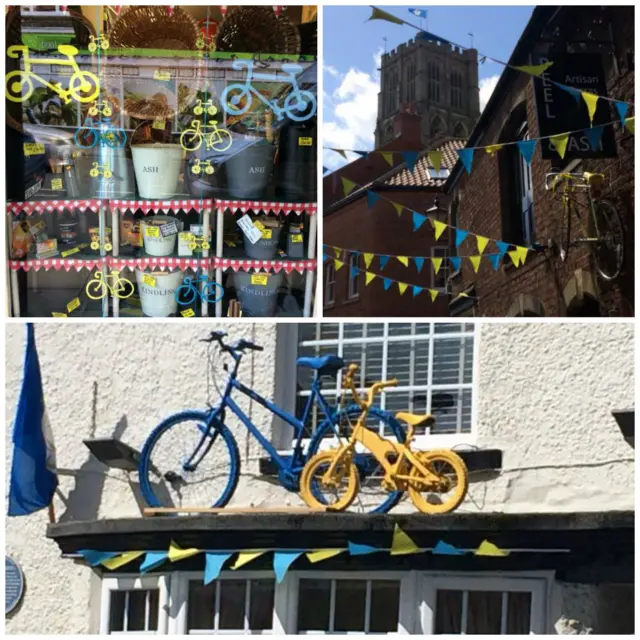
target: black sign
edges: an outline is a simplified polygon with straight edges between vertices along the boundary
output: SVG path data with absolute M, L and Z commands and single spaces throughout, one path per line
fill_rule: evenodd
M 22 599 L 24 588 L 24 577 L 20 566 L 13 560 L 9 557 L 5 555 L 5 615 L 12 612 Z
M 573 94 L 546 80 L 551 80 L 567 86 L 601 96 L 607 96 L 607 90 L 604 71 L 600 54 L 569 54 L 552 57 L 553 65 L 541 76 L 542 80 L 533 80 L 535 93 L 540 136 L 549 136 L 591 127 L 587 106 L 579 93 Z M 599 148 L 593 149 L 586 135 L 582 132 L 570 134 L 564 159 L 617 157 L 617 151 L 613 126 L 604 126 Z M 609 123 L 617 118 L 612 117 L 610 101 L 598 100 L 593 122 L 593 126 Z M 544 159 L 558 160 L 559 157 L 550 139 L 539 141 Z M 533 57 L 532 64 L 541 64 L 549 59 L 542 56 Z

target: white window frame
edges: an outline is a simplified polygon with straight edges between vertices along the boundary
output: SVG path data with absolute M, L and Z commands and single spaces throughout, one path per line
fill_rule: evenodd
M 348 292 L 348 298 L 350 300 L 359 298 L 359 271 L 357 271 L 355 275 L 352 272 L 352 267 L 358 268 L 359 254 L 357 253 L 350 253 L 349 256 Z
M 451 275 L 451 270 L 449 260 L 449 248 L 444 246 L 433 246 L 431 249 L 431 258 L 437 258 L 439 257 L 443 259 L 438 275 L 430 264 L 431 270 L 431 288 L 443 293 L 449 293 L 449 280 Z M 438 286 L 436 284 L 439 279 L 444 279 L 444 287 Z
M 518 190 L 520 198 L 520 207 L 521 225 L 523 236 L 523 244 L 530 246 L 533 242 L 535 238 L 535 228 L 532 168 L 520 153 L 517 153 L 516 159 L 517 167 Z M 529 140 L 528 126 L 525 121 L 520 130 L 518 137 L 521 140 Z
M 324 307 L 332 306 L 335 302 L 336 274 L 335 266 L 332 260 L 329 260 L 325 265 L 323 270 L 324 274 Z

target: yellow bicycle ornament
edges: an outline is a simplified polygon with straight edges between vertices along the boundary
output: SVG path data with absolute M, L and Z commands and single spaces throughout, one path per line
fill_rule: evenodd
M 186 238 L 188 242 L 188 246 L 189 250 L 193 251 L 197 249 L 200 250 L 206 250 L 210 248 L 210 243 L 203 237 L 192 234 L 188 234 Z
M 183 149 L 187 151 L 195 151 L 199 149 L 204 141 L 207 150 L 214 150 L 220 152 L 227 150 L 232 144 L 232 137 L 229 131 L 223 128 L 217 127 L 217 121 L 213 120 L 202 127 L 200 120 L 192 120 L 190 128 L 184 130 L 180 137 L 180 143 Z M 209 127 L 214 130 L 208 132 Z
M 211 100 L 209 100 L 203 103 L 202 100 L 198 99 L 193 111 L 195 115 L 203 115 L 206 109 L 207 114 L 211 116 L 215 116 L 218 111 L 216 107 L 213 104 Z
M 90 116 L 97 116 L 99 113 L 108 118 L 112 116 L 113 112 L 109 103 L 107 102 L 100 102 L 96 100 L 93 103 L 88 112 Z
M 97 51 L 98 48 L 105 51 L 109 49 L 109 42 L 105 36 L 100 36 L 96 37 L 91 35 L 89 37 L 90 41 L 88 45 L 88 50 L 93 53 Z
M 99 177 L 101 174 L 105 179 L 110 179 L 114 176 L 108 164 L 101 165 L 97 162 L 92 162 L 92 168 L 89 172 L 90 177 L 95 178 Z
M 134 291 L 134 286 L 132 282 L 121 276 L 119 271 L 113 270 L 105 278 L 103 272 L 99 270 L 94 273 L 93 278 L 89 281 L 86 287 L 86 295 L 93 300 L 99 300 L 105 297 L 108 291 L 113 296 L 121 299 L 125 299 L 131 296 Z
M 201 163 L 200 159 L 197 159 L 191 168 L 191 172 L 196 175 L 198 175 L 203 172 L 208 175 L 212 175 L 214 172 L 214 168 L 208 160 L 203 163 Z

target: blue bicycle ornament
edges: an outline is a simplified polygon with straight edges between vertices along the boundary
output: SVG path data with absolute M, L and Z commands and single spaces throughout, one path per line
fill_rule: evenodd
M 238 370 L 243 357 L 247 351 L 263 352 L 263 347 L 244 339 L 229 344 L 225 342 L 226 332 L 215 331 L 202 341 L 209 344 L 209 361 L 214 383 L 217 390 L 213 345 L 218 345 L 218 354 L 232 358 L 224 367 L 226 382 L 220 389 L 221 399 L 215 406 L 209 405 L 207 410 L 186 410 L 168 417 L 153 430 L 144 445 L 138 468 L 142 495 L 150 507 L 224 507 L 232 498 L 239 480 L 241 460 L 236 439 L 229 425 L 242 424 L 267 453 L 282 485 L 287 491 L 298 492 L 300 474 L 306 462 L 322 448 L 336 446 L 348 433 L 349 424 L 355 423 L 362 410 L 358 405 L 343 407 L 340 401 L 334 408 L 325 400 L 321 388 L 321 377 L 329 375 L 335 377 L 345 364 L 341 357 L 330 355 L 298 358 L 297 365 L 314 371 L 313 381 L 300 418 L 279 407 L 238 380 Z M 373 455 L 356 453 L 355 460 L 360 476 L 360 493 L 349 509 L 361 512 L 385 513 L 395 506 L 402 498 L 402 491 L 388 492 L 382 487 L 384 471 Z M 293 428 L 290 454 L 284 454 L 276 449 L 264 427 L 271 422 L 261 417 L 259 428 L 233 398 L 238 394 L 244 395 Z M 369 412 L 370 428 L 377 428 L 388 437 L 394 437 L 402 444 L 405 440 L 405 431 L 392 414 L 373 406 Z M 317 425 L 312 430 L 308 427 L 314 415 L 318 416 Z
M 185 277 L 182 285 L 175 290 L 174 295 L 176 300 L 179 305 L 190 305 L 199 297 L 204 301 L 213 304 L 224 298 L 224 288 L 217 282 L 213 280 L 209 280 L 207 275 L 202 275 L 195 279 L 190 277 Z M 202 290 L 196 285 L 203 283 Z
M 300 90 L 297 81 L 297 77 L 303 70 L 302 66 L 295 64 L 282 64 L 282 70 L 289 74 L 289 78 L 284 79 L 280 76 L 273 74 L 260 74 L 254 73 L 254 60 L 235 60 L 232 65 L 235 70 L 241 71 L 246 69 L 246 77 L 245 82 L 228 85 L 222 93 L 220 101 L 226 113 L 235 116 L 244 114 L 250 109 L 254 97 L 262 102 L 273 111 L 279 121 L 287 117 L 294 121 L 301 122 L 309 119 L 315 115 L 317 108 L 316 96 L 308 90 Z M 271 101 L 252 85 L 252 80 L 261 81 L 270 81 L 290 84 L 292 89 L 285 99 L 283 107 L 278 106 L 277 101 Z
M 76 130 L 74 137 L 75 145 L 86 148 L 92 148 L 99 142 L 113 148 L 121 148 L 125 146 L 127 141 L 127 135 L 125 130 L 120 128 L 112 127 L 110 119 L 105 118 L 102 123 L 96 122 L 91 118 L 87 118 L 82 128 Z

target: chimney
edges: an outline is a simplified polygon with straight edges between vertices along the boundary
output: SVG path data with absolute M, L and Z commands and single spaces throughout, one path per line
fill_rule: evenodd
M 416 113 L 415 104 L 407 105 L 403 104 L 399 113 L 395 116 L 393 125 L 394 127 L 394 146 L 400 145 L 403 150 L 422 150 L 421 129 L 421 117 Z

